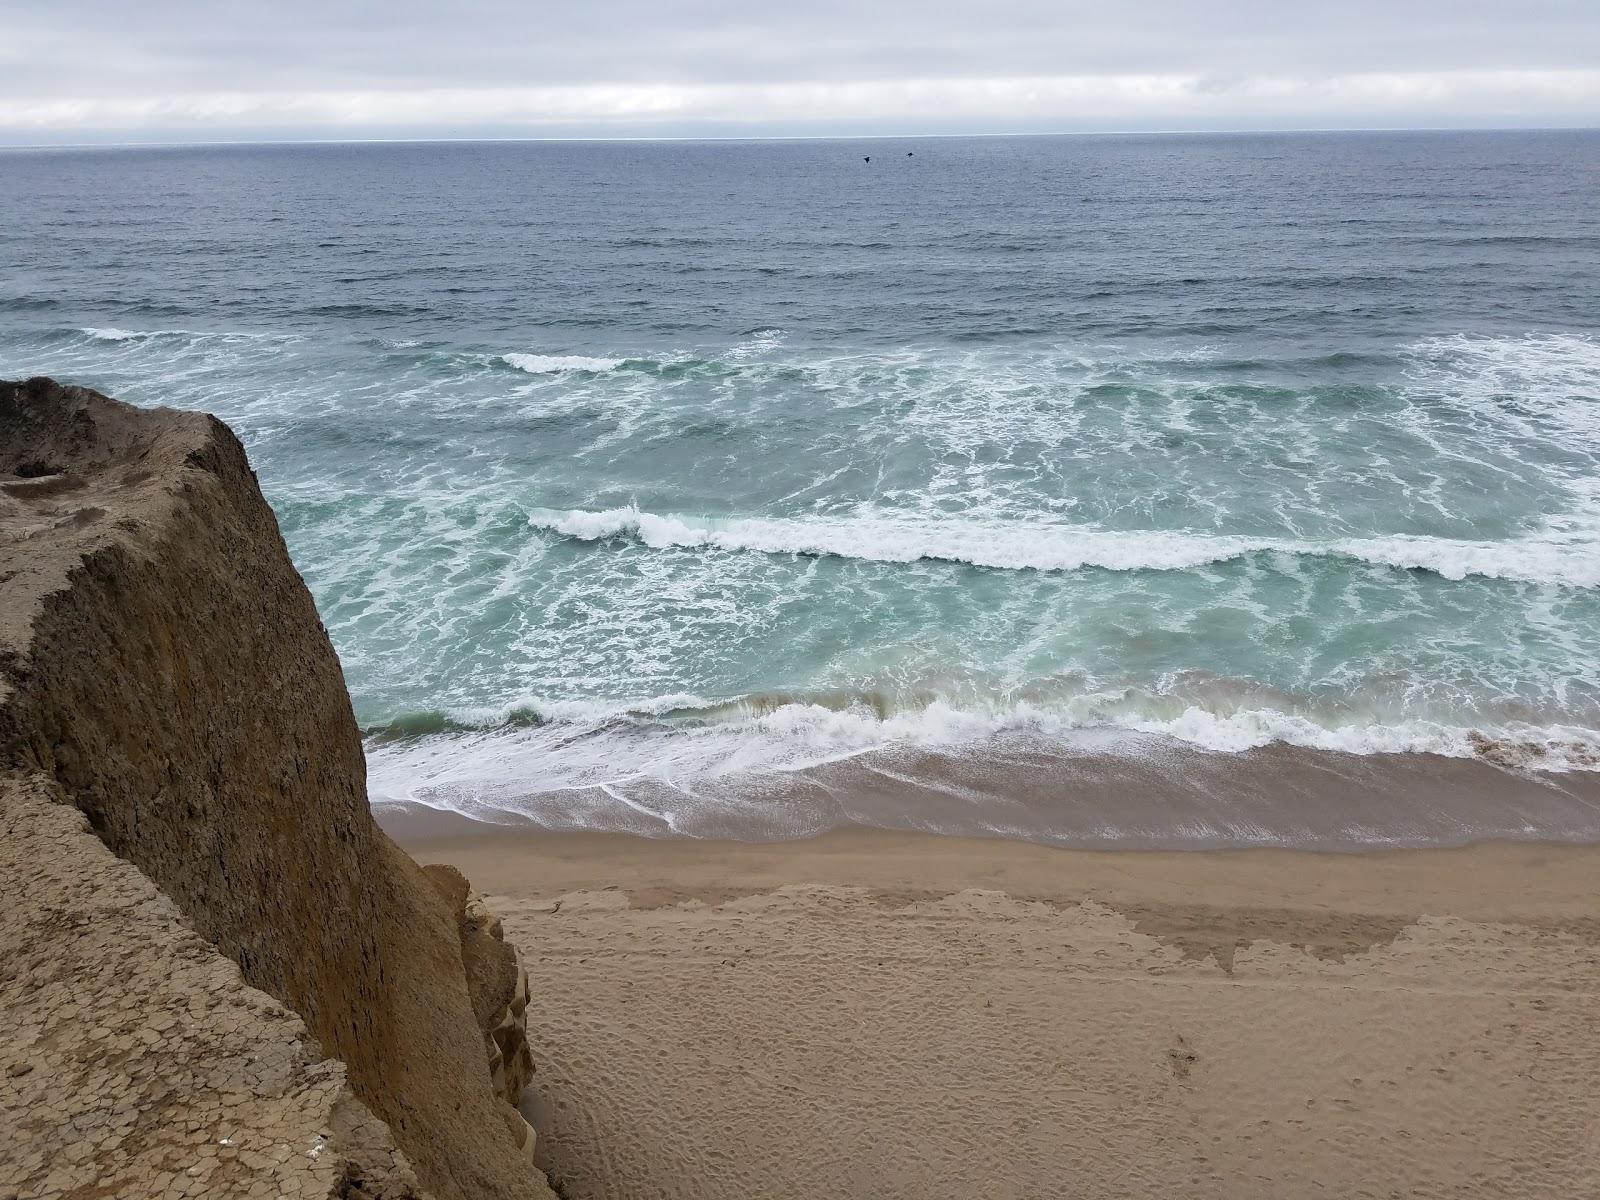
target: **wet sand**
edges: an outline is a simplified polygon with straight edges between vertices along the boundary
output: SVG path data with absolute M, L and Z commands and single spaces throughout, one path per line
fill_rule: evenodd
M 1570 1197 L 1600 1193 L 1600 846 L 1531 841 L 1375 852 L 1071 850 L 1019 842 L 849 829 L 802 841 L 756 844 L 493 828 L 434 813 L 388 811 L 379 817 L 418 859 L 456 863 L 487 893 L 525 956 L 534 988 L 529 1024 L 538 1066 L 528 1104 L 541 1134 L 540 1159 L 569 1198 L 585 1197 L 1200 1197 L 1403 1196 Z
M 735 772 L 676 785 L 663 779 L 631 778 L 592 788 L 454 802 L 476 819 L 515 825 L 533 819 L 543 829 L 627 832 L 647 837 L 755 841 L 807 838 L 840 828 L 860 827 L 1027 840 L 1080 848 L 1222 848 L 1276 846 L 1324 850 L 1356 850 L 1379 846 L 1438 846 L 1492 839 L 1600 842 L 1600 771 L 1537 772 L 1505 768 L 1530 756 L 1524 746 L 1485 742 L 1484 757 L 1459 758 L 1428 754 L 1358 755 L 1275 745 L 1240 753 L 1213 753 L 1171 737 L 1082 730 L 1071 738 L 1047 743 L 1018 734 L 961 753 L 916 749 L 881 750 L 783 772 Z

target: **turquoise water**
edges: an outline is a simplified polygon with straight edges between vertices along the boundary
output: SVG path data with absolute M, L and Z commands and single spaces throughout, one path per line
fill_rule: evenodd
M 375 795 L 565 821 L 564 791 L 598 787 L 622 812 L 643 782 L 759 798 L 795 767 L 900 746 L 980 755 L 1004 738 L 1046 747 L 1124 730 L 1230 752 L 1276 742 L 1365 753 L 1474 754 L 1483 737 L 1525 743 L 1544 768 L 1592 767 L 1600 745 L 1600 217 L 1600 135 L 1508 134 L 964 140 L 862 149 L 857 143 L 293 147 L 14 154 L 0 250 L 0 373 L 57 375 L 135 401 L 215 410 L 243 436 L 340 653 L 369 745 Z

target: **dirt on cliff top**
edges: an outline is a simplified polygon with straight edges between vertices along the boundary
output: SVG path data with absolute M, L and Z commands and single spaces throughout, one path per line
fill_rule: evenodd
M 0 659 L 26 651 L 43 598 L 67 585 L 69 572 L 94 550 L 116 538 L 130 543 L 138 532 L 158 517 L 168 499 L 167 492 L 189 449 L 206 441 L 214 417 L 167 409 L 137 410 L 109 401 L 88 390 L 61 386 L 50 379 L 0 384 L 0 544 L 0 589 L 6 601 L 0 608 Z M 0 702 L 10 682 L 0 673 Z

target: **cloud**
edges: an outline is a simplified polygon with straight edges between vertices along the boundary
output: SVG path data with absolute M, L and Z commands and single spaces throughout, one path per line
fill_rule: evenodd
M 889 124 L 935 116 L 958 124 L 976 121 L 1060 122 L 1072 128 L 1096 120 L 1299 122 L 1318 116 L 1442 118 L 1463 110 L 1515 119 L 1541 115 L 1581 116 L 1600 112 L 1600 70 L 1582 71 L 1382 73 L 1301 78 L 1286 76 L 1217 77 L 1167 74 L 749 84 L 603 84 L 518 88 L 440 88 L 383 91 L 213 92 L 161 96 L 0 101 L 0 128 L 35 131 L 250 128 L 350 129 L 488 127 L 527 130 L 584 125 L 598 130 L 701 123 L 852 122 L 866 112 Z
M 866 6 L 855 0 L 687 0 L 673 5 L 627 0 L 537 6 L 498 0 L 313 3 L 174 0 L 135 5 L 110 0 L 0 1 L 0 135 L 13 140 L 69 140 L 77 133 L 131 138 L 157 130 L 180 138 L 275 131 L 311 134 L 594 133 L 937 131 L 943 129 L 1279 127 L 1416 124 L 1580 124 L 1600 122 L 1600 5 L 1566 0 L 1526 0 L 1516 8 L 1483 0 L 1346 0 L 1343 4 L 1132 0 L 1114 7 L 1080 0 L 882 0 Z

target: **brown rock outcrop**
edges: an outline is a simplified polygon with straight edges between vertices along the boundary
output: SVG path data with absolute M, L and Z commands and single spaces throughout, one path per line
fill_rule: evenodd
M 483 1035 L 492 1088 L 514 1109 L 534 1069 L 525 1026 L 529 996 L 528 977 L 514 948 L 504 941 L 502 924 L 457 868 L 438 863 L 422 869 L 454 914 L 461 942 L 462 961 L 475 1019 Z M 507 1109 L 507 1121 L 528 1159 L 533 1160 L 536 1134 L 517 1112 Z
M 31 1091 L 20 1113 L 0 1090 L 0 1111 L 15 1130 L 0 1129 L 0 1185 L 23 1196 L 120 1194 L 57 1178 L 48 1147 L 72 1140 L 74 1102 L 54 1091 L 121 1054 L 135 1083 L 149 1055 L 173 1058 L 155 1097 L 126 1100 L 150 1134 L 91 1152 L 98 1179 L 175 1160 L 162 1138 L 209 1125 L 201 1047 L 223 1045 L 226 1055 L 277 1063 L 272 1078 L 248 1072 L 239 1105 L 293 1108 L 293 1133 L 324 1138 L 311 1162 L 341 1161 L 333 1192 L 298 1174 L 288 1195 L 409 1195 L 409 1170 L 439 1199 L 549 1197 L 505 1098 L 508 1083 L 485 1068 L 484 1011 L 506 998 L 508 964 L 426 878 L 376 827 L 367 808 L 362 748 L 336 657 L 238 442 L 222 422 L 200 414 L 134 409 L 85 390 L 37 380 L 0 386 L 0 816 L 22 845 L 41 822 L 51 830 L 34 855 L 0 857 L 0 902 L 34 919 L 25 971 L 0 970 L 0 1017 L 28 1014 Z M 169 1002 L 199 1013 L 181 1048 L 154 1049 L 133 1015 L 126 1034 L 93 1025 L 99 989 L 117 989 L 129 1014 Z M 223 989 L 219 1008 L 155 965 L 172 957 L 202 963 Z M 75 805 L 103 845 L 46 812 L 51 800 Z M 159 913 L 165 934 L 154 942 L 132 935 L 147 913 Z M 244 1195 L 214 1183 L 171 1194 Z M 284 1134 L 291 1160 L 311 1154 Z M 121 881 L 86 890 L 77 877 Z M 225 1009 L 240 1002 L 267 1025 Z M 250 1160 L 266 1173 L 276 1149 Z

